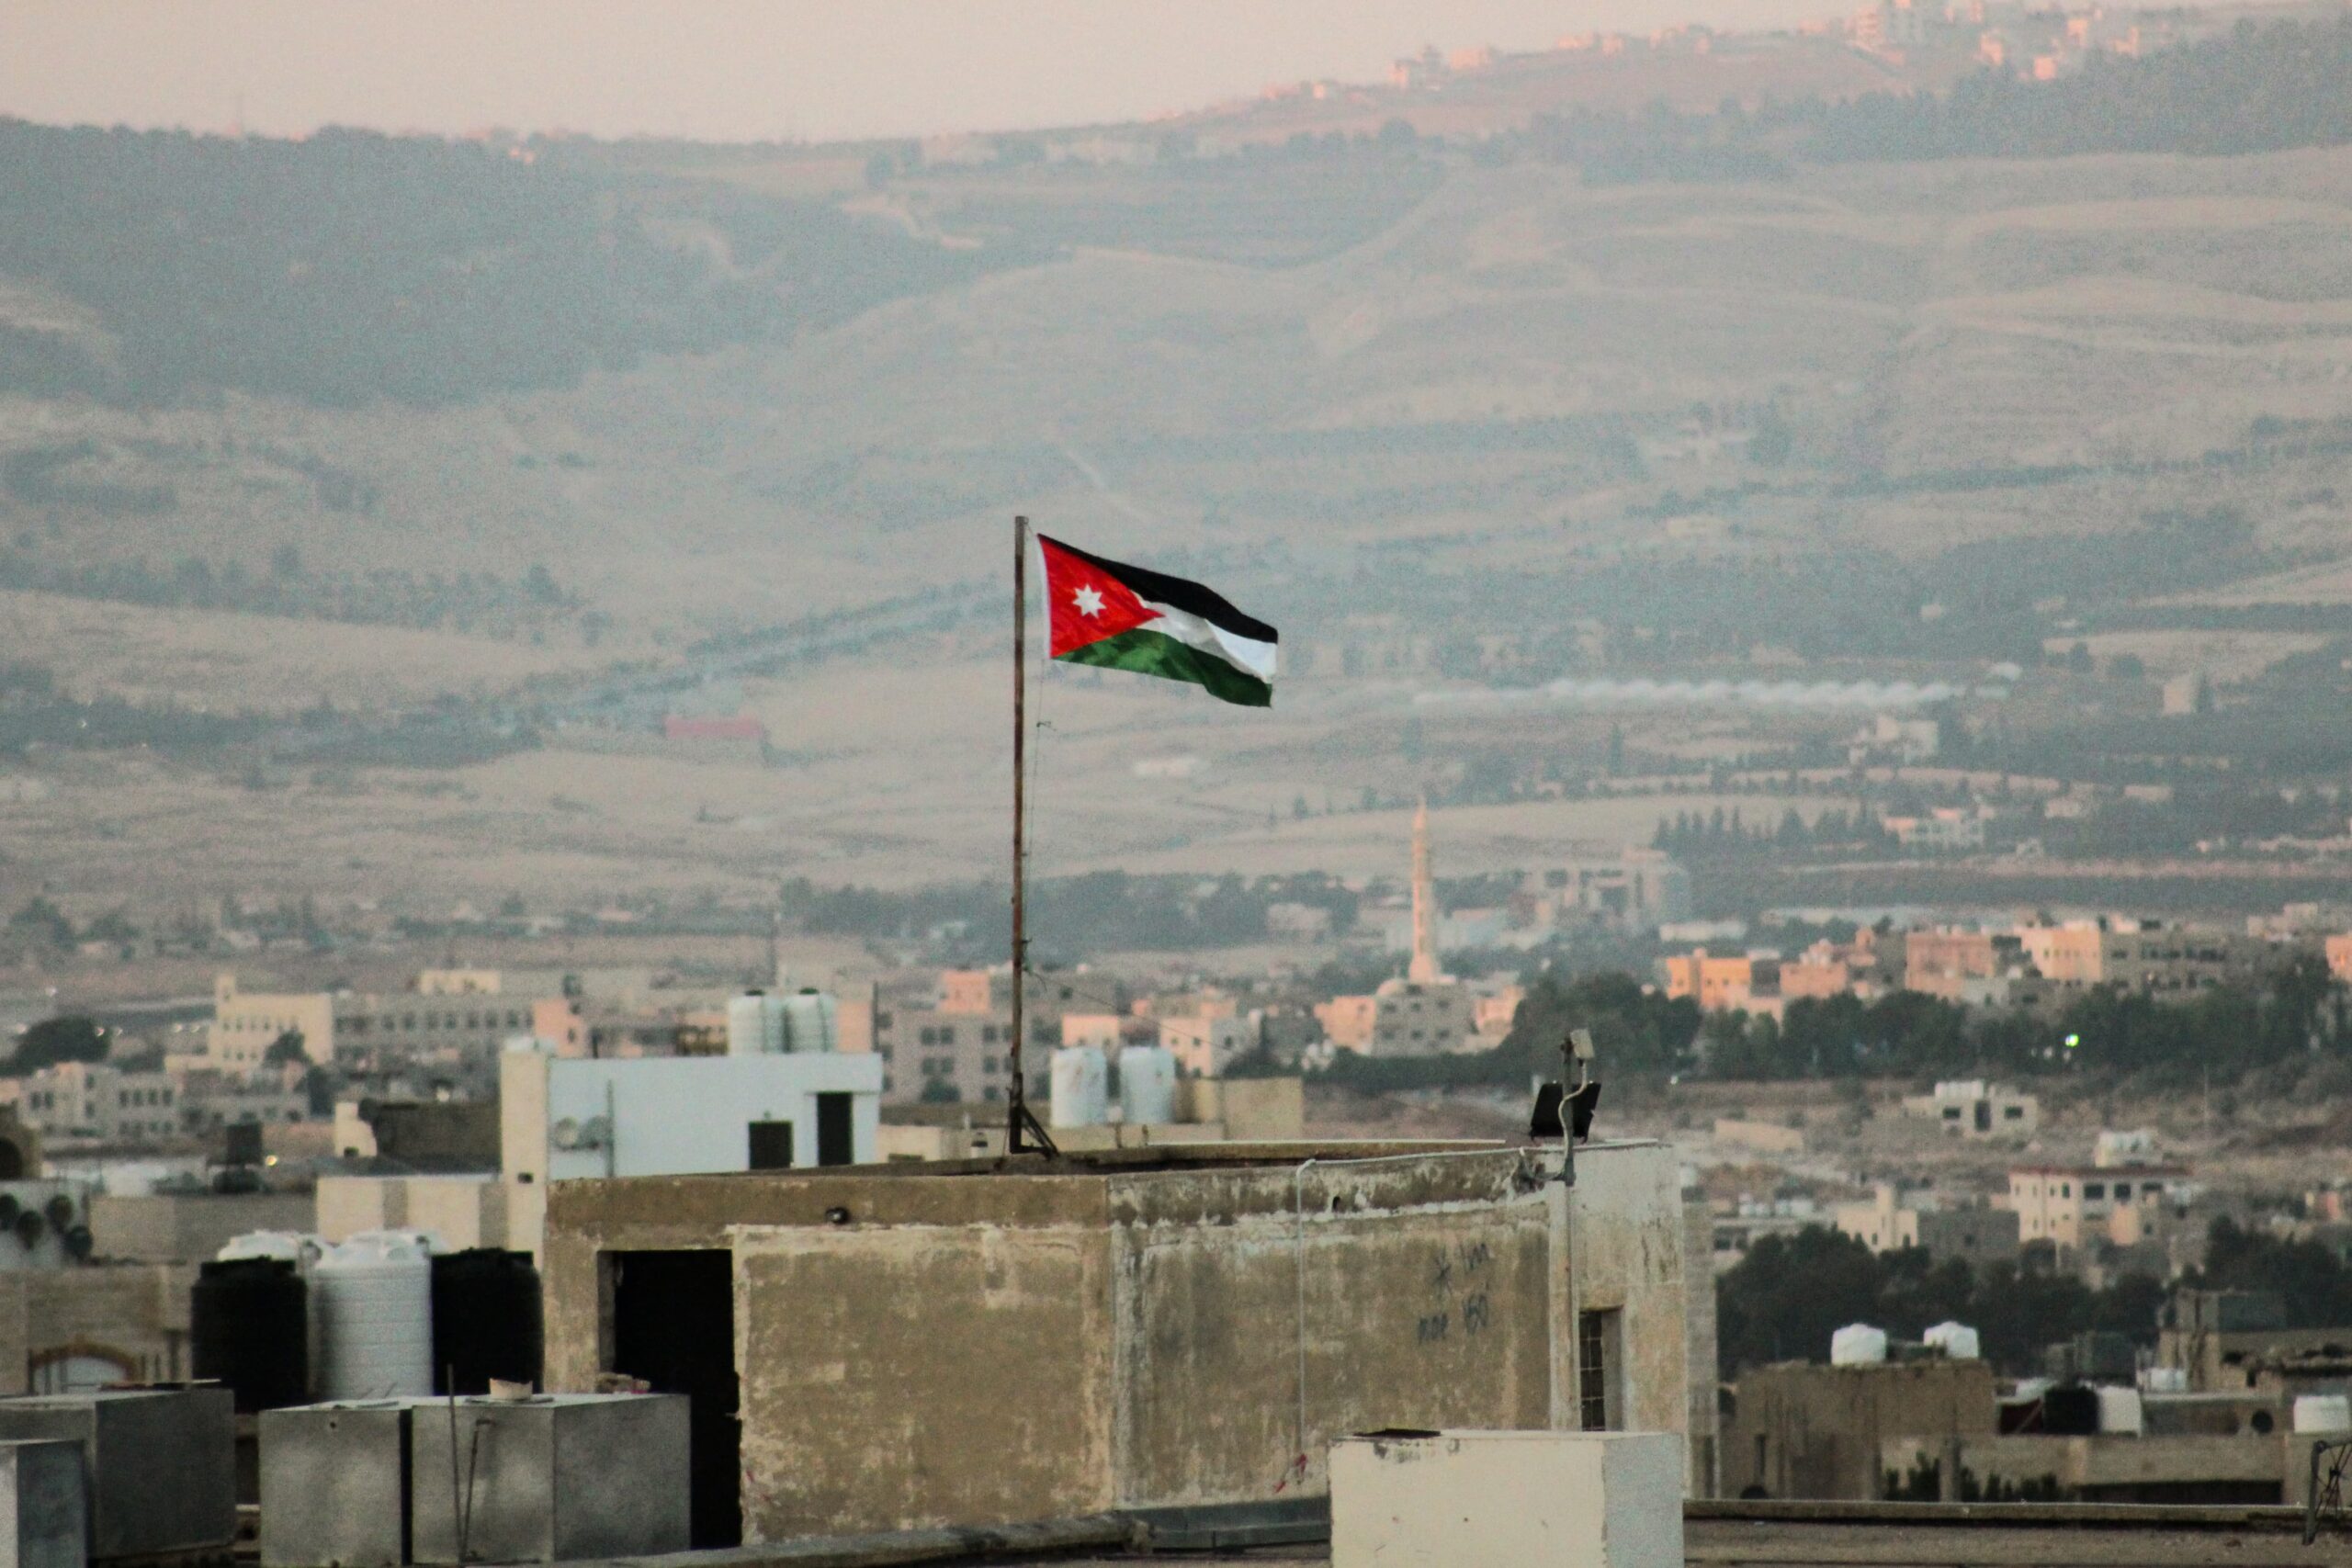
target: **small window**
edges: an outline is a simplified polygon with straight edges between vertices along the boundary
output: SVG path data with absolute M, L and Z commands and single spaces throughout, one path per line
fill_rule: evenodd
M 2086 1201 L 2103 1201 L 2106 1196 L 2105 1183 L 2098 1182 L 2086 1183 L 2084 1196 Z
M 2117 1201 L 2120 1201 L 2129 1200 L 2132 1195 L 2132 1188 L 2129 1182 L 2118 1182 L 2115 1186 L 2114 1195 Z
M 1578 1391 L 1580 1427 L 1587 1431 L 1620 1430 L 1622 1413 L 1616 1381 L 1620 1314 L 1614 1311 L 1581 1313 L 1578 1317 Z
M 2010 1105 L 2003 1108 L 2004 1120 L 2016 1121 L 2023 1119 L 2023 1107 L 2015 1105 Z

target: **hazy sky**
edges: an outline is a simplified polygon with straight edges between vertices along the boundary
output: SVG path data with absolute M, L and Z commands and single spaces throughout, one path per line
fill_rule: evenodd
M 1272 82 L 1326 76 L 1369 80 L 1419 46 L 1529 48 L 1591 28 L 1641 30 L 1688 19 L 1724 28 L 1770 28 L 1851 7 L 1842 0 L 0 0 L 0 113 L 47 122 L 227 128 L 240 110 L 248 131 L 288 135 L 331 123 L 443 132 L 497 127 L 724 140 L 893 135 L 1141 118 L 1255 92 Z

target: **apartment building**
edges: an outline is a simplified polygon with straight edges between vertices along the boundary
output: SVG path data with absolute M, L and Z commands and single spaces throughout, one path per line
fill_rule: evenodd
M 18 1118 L 47 1139 L 82 1138 L 111 1143 L 141 1143 L 174 1138 L 182 1134 L 181 1087 L 170 1075 L 160 1072 L 128 1072 L 99 1063 L 66 1062 L 6 1083 L 15 1089 Z
M 1470 987 L 1453 980 L 1419 981 L 1393 978 L 1382 983 L 1371 995 L 1340 997 L 1317 1006 L 1315 1014 L 1323 1026 L 1326 1039 L 1337 1047 L 1374 1055 L 1405 1056 L 1433 1055 L 1457 1050 L 1476 1036 L 1476 997 Z
M 2029 1138 L 2038 1131 L 2040 1110 L 2037 1097 L 2008 1087 L 1980 1080 L 1951 1080 L 1937 1083 L 1928 1095 L 1905 1097 L 1901 1105 L 1905 1115 L 1932 1122 L 1946 1134 L 1969 1139 Z
M 2009 1171 L 2007 1206 L 2018 1215 L 2020 1243 L 2048 1241 L 2065 1256 L 2098 1243 L 2129 1247 L 2150 1240 L 2168 1224 L 2185 1221 L 2195 1192 L 2188 1168 L 2176 1166 L 2106 1167 L 2081 1165 L 2019 1167 Z
M 1691 908 L 1690 880 L 1687 870 L 1662 851 L 1646 847 L 1629 847 L 1584 854 L 1524 873 L 1513 913 L 1525 923 L 1565 930 L 1590 924 L 1623 931 L 1649 931 L 1665 922 L 1689 919 Z
M 1842 1233 L 1864 1243 L 1874 1254 L 1920 1247 L 1939 1261 L 1956 1258 L 1978 1269 L 1996 1261 L 2015 1261 L 2019 1247 L 2019 1220 L 2016 1213 L 1978 1203 L 1945 1208 L 1921 1193 L 1905 1193 L 1890 1183 L 1879 1183 L 1869 1200 L 1838 1205 L 1832 1212 L 1833 1224 Z
M 1695 998 L 1703 1010 L 1778 1010 L 1780 960 L 1771 956 L 1747 955 L 1715 957 L 1700 948 L 1686 955 L 1668 956 L 1657 962 L 1660 986 L 1668 998 Z
M 2190 995 L 2256 977 L 2278 952 L 2270 943 L 2248 935 L 2148 921 L 2098 920 L 2023 928 L 2018 932 L 2024 955 L 2041 976 L 2061 995 L 2102 987 L 2162 998 Z

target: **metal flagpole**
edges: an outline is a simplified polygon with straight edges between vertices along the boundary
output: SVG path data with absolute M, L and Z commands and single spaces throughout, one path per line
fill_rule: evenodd
M 1009 1055 L 1009 1099 L 1006 1149 L 1010 1155 L 1023 1150 L 1025 1090 L 1023 1059 L 1024 1038 L 1023 1005 L 1025 962 L 1025 592 L 1028 525 L 1026 516 L 1015 516 L 1014 537 L 1012 805 L 1011 1039 Z
M 1026 959 L 1025 912 L 1025 591 L 1029 530 L 1026 516 L 1015 516 L 1013 696 L 1013 745 L 1011 1037 L 1008 1057 L 1009 1075 L 1007 1154 L 1034 1150 L 1053 1157 L 1059 1151 L 1026 1102 L 1023 1063 Z

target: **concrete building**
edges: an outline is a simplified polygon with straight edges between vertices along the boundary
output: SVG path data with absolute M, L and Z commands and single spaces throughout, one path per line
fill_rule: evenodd
M 146 1263 L 198 1263 L 210 1259 L 233 1237 L 257 1231 L 306 1231 L 311 1227 L 314 1208 L 311 1194 L 300 1192 L 219 1193 L 193 1191 L 92 1195 L 89 1207 L 94 1256 L 104 1260 Z
M 1958 1258 L 1979 1269 L 1993 1262 L 2015 1262 L 2019 1248 L 2019 1219 L 2014 1212 L 1978 1204 L 1945 1208 L 1914 1196 L 1910 1202 L 1893 1184 L 1880 1183 L 1870 1200 L 1837 1205 L 1832 1212 L 1835 1227 L 1879 1254 L 1918 1247 L 1938 1261 Z
M 214 990 L 214 1015 L 207 1039 L 207 1055 L 213 1065 L 224 1071 L 244 1073 L 260 1068 L 270 1047 L 284 1034 L 299 1034 L 310 1061 L 322 1065 L 334 1060 L 334 998 L 326 993 L 264 993 L 241 991 L 233 973 L 216 976 Z
M 1157 1020 L 1157 1043 L 1171 1051 L 1183 1073 L 1204 1077 L 1220 1077 L 1230 1062 L 1254 1049 L 1259 1042 L 1253 1021 L 1238 1017 L 1180 1016 Z
M 1011 1023 L 1009 1012 L 893 1009 L 876 1012 L 874 1054 L 884 1066 L 883 1092 L 885 1104 L 907 1104 L 919 1102 L 979 1104 L 1001 1101 L 1010 1072 Z M 1041 1068 L 1048 1053 L 1039 1051 L 1032 1065 Z
M 1686 955 L 1671 955 L 1657 961 L 1658 982 L 1668 998 L 1692 998 L 1706 1011 L 1776 1011 L 1779 999 L 1779 962 L 1776 956 L 1743 955 L 1716 957 L 1699 948 Z
M 2010 1170 L 2007 1206 L 2018 1215 L 2020 1243 L 2048 1241 L 2064 1257 L 2100 1244 L 2132 1247 L 2152 1238 L 2167 1223 L 2186 1222 L 2193 1191 L 2186 1168 L 2163 1166 L 2112 1168 L 2092 1166 L 2026 1166 Z
M 312 1230 L 326 1242 L 338 1243 L 363 1232 L 412 1229 L 431 1234 L 437 1251 L 507 1247 L 514 1190 L 493 1172 L 475 1175 L 381 1176 L 321 1176 L 316 1184 L 314 1217 L 308 1223 L 288 1228 Z
M 325 993 L 269 994 L 243 991 L 230 973 L 217 976 L 208 1054 L 212 1065 L 226 1072 L 247 1073 L 261 1066 L 269 1047 L 284 1033 L 298 1033 L 311 1062 L 324 1064 L 398 1066 L 407 1062 L 443 1062 L 487 1076 L 504 1040 L 534 1032 L 534 998 L 507 990 L 494 971 L 424 971 L 417 990 L 393 994 Z
M 1750 1370 L 1741 1377 L 1723 1439 L 1722 1484 L 1725 1497 L 1873 1501 L 1888 1494 L 1883 1450 L 1892 1439 L 1922 1439 L 1935 1443 L 1968 1437 L 1991 1438 L 1996 1431 L 1996 1382 L 1991 1367 L 1981 1360 L 1929 1360 L 1845 1366 L 1788 1363 Z
M 734 1172 L 876 1162 L 883 1066 L 874 1055 L 835 1053 L 682 1058 L 577 1059 L 517 1049 L 501 1062 L 502 1175 L 508 1191 L 507 1246 L 537 1252 L 542 1213 L 550 1185 L 581 1179 Z
M 1324 1027 L 1326 1039 L 1336 1047 L 1380 1056 L 1417 1056 L 1440 1055 L 1458 1049 L 1462 1042 L 1476 1036 L 1475 1009 L 1476 998 L 1469 987 L 1447 978 L 1430 985 L 1394 977 L 1382 983 L 1371 996 L 1340 997 L 1316 1007 L 1316 1016 Z
M 1592 927 L 1629 933 L 1652 931 L 1661 924 L 1689 919 L 1692 906 L 1691 885 L 1687 870 L 1663 852 L 1647 846 L 1599 849 L 1523 873 L 1517 912 L 1532 924 L 1559 931 Z
M 1902 1102 L 1904 1115 L 1930 1122 L 1946 1134 L 1965 1139 L 2031 1138 L 2040 1129 L 2038 1097 L 2008 1087 L 1982 1080 L 1950 1080 L 1937 1083 L 1929 1095 L 1905 1097 Z
M 109 1143 L 152 1143 L 178 1137 L 183 1131 L 179 1083 L 164 1072 L 127 1072 L 102 1063 L 64 1062 L 7 1083 L 15 1091 L 17 1118 L 51 1142 L 71 1138 Z
M 2029 961 L 2061 996 L 2103 986 L 2160 998 L 2188 996 L 2257 977 L 2278 953 L 2270 943 L 2242 933 L 2165 925 L 2154 921 L 2127 922 L 2100 920 L 2022 928 L 2018 934 Z
M 1314 1144 L 1129 1151 L 1067 1159 L 1008 1176 L 989 1164 L 717 1178 L 567 1181 L 550 1193 L 546 1252 L 548 1381 L 556 1389 L 587 1389 L 606 1373 L 634 1373 L 696 1403 L 697 1543 L 801 1535 L 1077 1517 L 1106 1509 L 1321 1495 L 1331 1439 L 1390 1427 L 1683 1431 L 1690 1409 L 1682 1208 L 1672 1152 L 1639 1142 L 1580 1148 L 1574 1188 L 1550 1179 L 1558 1156 L 1492 1145 Z
M 198 1271 L 192 1264 L 114 1264 L 99 1267 L 0 1272 L 0 1393 L 51 1393 L 95 1389 L 117 1383 L 174 1382 L 189 1378 L 189 1293 Z

